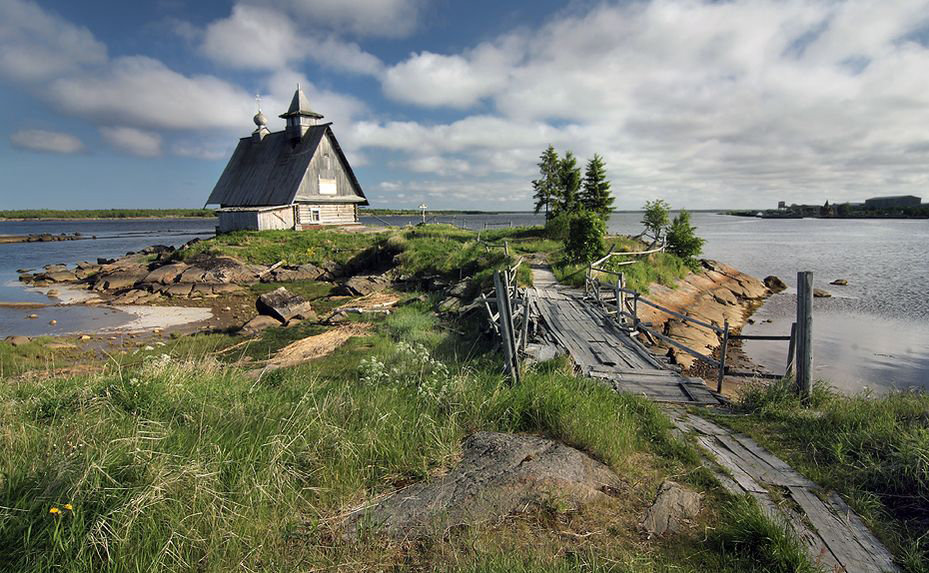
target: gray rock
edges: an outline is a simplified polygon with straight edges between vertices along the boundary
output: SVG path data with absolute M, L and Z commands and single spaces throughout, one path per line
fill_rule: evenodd
M 390 286 L 390 280 L 383 276 L 375 275 L 373 276 L 358 276 L 352 277 L 343 283 L 341 290 L 344 294 L 355 296 L 365 296 L 376 292 L 380 292 Z
M 266 276 L 265 280 L 272 282 L 286 282 L 297 281 L 318 280 L 326 274 L 325 270 L 311 263 L 307 263 L 296 267 L 279 268 Z
M 608 493 L 620 486 L 620 480 L 608 467 L 575 449 L 555 441 L 533 436 L 485 432 L 479 432 L 468 437 L 462 445 L 463 458 L 449 473 L 405 488 L 374 506 L 350 515 L 343 525 L 343 536 L 354 539 L 361 527 L 396 538 L 440 536 L 452 525 L 494 521 L 533 504 L 542 503 L 554 496 L 566 504 L 574 507 L 605 500 Z
M 42 268 L 47 272 L 54 272 L 69 271 L 67 265 L 63 264 L 48 264 Z
M 526 359 L 530 363 L 544 362 L 555 358 L 565 353 L 559 346 L 547 344 L 527 344 L 525 349 Z
M 31 338 L 24 336 L 12 336 L 8 336 L 3 340 L 8 343 L 14 347 L 21 346 L 30 342 L 31 342 Z
M 691 520 L 697 517 L 701 509 L 701 495 L 685 488 L 678 484 L 667 480 L 661 486 L 654 504 L 649 508 L 641 525 L 651 536 L 678 532 Z
M 247 333 L 254 333 L 259 332 L 271 327 L 281 326 L 283 324 L 273 317 L 262 315 L 258 315 L 243 325 L 241 330 Z
M 121 270 L 108 274 L 98 276 L 94 288 L 97 290 L 107 290 L 112 291 L 131 288 L 144 279 L 147 274 L 147 270 L 143 268 L 137 268 L 132 270 Z
M 147 283 L 168 284 L 175 283 L 181 275 L 189 266 L 183 263 L 174 263 L 159 267 L 153 270 L 146 275 L 142 282 Z
M 75 282 L 79 279 L 73 272 L 66 270 L 62 271 L 48 271 L 39 277 L 49 282 L 55 282 L 64 283 Z
M 787 285 L 779 277 L 771 275 L 764 278 L 763 281 L 764 285 L 770 290 L 775 293 L 780 292 L 786 289 Z
M 273 291 L 260 295 L 256 301 L 256 308 L 261 315 L 271 316 L 284 324 L 293 318 L 297 317 L 309 320 L 316 320 L 316 314 L 309 302 L 297 295 L 291 294 L 284 286 Z
M 830 285 L 843 286 L 847 286 L 848 284 L 848 280 L 846 279 L 837 279 L 831 282 L 830 281 Z
M 826 298 L 833 297 L 831 293 L 823 289 L 817 288 L 813 288 L 813 296 L 817 298 Z

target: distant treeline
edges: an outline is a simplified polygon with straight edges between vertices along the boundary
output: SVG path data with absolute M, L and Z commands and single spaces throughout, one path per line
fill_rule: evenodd
M 37 209 L 33 210 L 0 210 L 0 219 L 111 219 L 134 218 L 206 218 L 215 216 L 214 210 L 210 209 L 116 209 L 94 210 L 64 210 Z

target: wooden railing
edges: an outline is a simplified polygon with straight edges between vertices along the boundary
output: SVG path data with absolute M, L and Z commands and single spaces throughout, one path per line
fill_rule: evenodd
M 523 261 L 519 258 L 513 266 L 499 271 L 495 271 L 493 276 L 494 290 L 480 293 L 480 299 L 487 313 L 492 330 L 501 340 L 504 356 L 504 370 L 514 385 L 520 382 L 520 357 L 524 353 L 529 336 L 530 308 L 529 290 L 517 288 L 516 275 Z
M 623 272 L 610 273 L 617 276 L 616 284 L 608 285 L 608 291 L 612 296 L 603 297 L 603 283 L 590 271 L 595 267 L 592 263 L 585 280 L 585 296 L 601 307 L 606 315 L 610 316 L 622 328 L 634 336 L 642 334 L 653 343 L 659 340 L 684 352 L 717 370 L 717 393 L 721 393 L 725 376 L 747 377 L 780 379 L 791 374 L 793 369 L 797 332 L 797 322 L 793 323 L 790 336 L 732 334 L 728 320 L 724 320 L 723 327 L 669 309 L 644 297 L 639 292 L 625 288 Z M 785 375 L 741 371 L 730 368 L 727 364 L 728 343 L 733 340 L 752 340 L 789 341 L 789 346 Z M 638 310 L 640 304 L 648 306 L 688 324 L 714 332 L 720 339 L 719 358 L 702 353 L 656 330 L 653 324 L 640 320 Z

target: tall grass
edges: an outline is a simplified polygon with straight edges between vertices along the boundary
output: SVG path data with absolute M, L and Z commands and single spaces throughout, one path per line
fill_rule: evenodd
M 204 358 L 189 360 L 154 357 L 138 368 L 114 370 L 88 377 L 12 382 L 0 387 L 0 524 L 0 568 L 10 571 L 106 571 L 169 570 L 225 571 L 247 567 L 254 570 L 291 571 L 345 557 L 330 551 L 322 531 L 344 509 L 451 463 L 465 434 L 478 429 L 538 432 L 563 439 L 623 470 L 632 452 L 656 449 L 667 454 L 668 464 L 680 464 L 682 453 L 656 407 L 638 398 L 621 396 L 552 367 L 527 374 L 525 385 L 513 389 L 480 361 L 450 367 L 449 385 L 439 397 L 420 392 L 418 370 L 403 371 L 379 385 L 365 384 L 360 359 L 376 357 L 387 365 L 401 363 L 401 344 L 421 345 L 441 354 L 444 341 L 427 312 L 408 307 L 388 318 L 373 337 L 353 340 L 325 362 L 272 373 L 256 381 L 231 368 Z
M 789 380 L 765 386 L 753 386 L 741 395 L 740 407 L 749 417 L 728 420 L 785 454 L 791 462 L 812 479 L 843 494 L 849 501 L 888 541 L 898 560 L 912 573 L 929 572 L 929 394 L 913 392 L 901 392 L 880 396 L 866 395 L 848 396 L 837 394 L 821 383 L 815 387 L 810 406 L 801 403 Z

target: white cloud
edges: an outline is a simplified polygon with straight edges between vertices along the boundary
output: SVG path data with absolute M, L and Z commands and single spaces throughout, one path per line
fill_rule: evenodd
M 302 61 L 311 60 L 330 68 L 356 74 L 379 75 L 384 66 L 379 59 L 364 50 L 356 43 L 345 41 L 333 35 L 322 32 L 319 26 L 300 26 L 294 17 L 273 7 L 247 4 L 236 4 L 229 17 L 211 22 L 204 31 L 201 50 L 209 58 L 226 66 L 245 69 L 270 70 L 284 69 Z
M 107 58 L 107 48 L 94 38 L 91 32 L 83 27 L 77 26 L 50 12 L 45 11 L 33 3 L 20 0 L 1 0 L 0 5 L 0 74 L 19 82 L 42 82 L 68 71 L 77 66 L 103 64 Z
M 17 131 L 10 135 L 11 144 L 18 148 L 36 151 L 67 154 L 77 153 L 84 150 L 84 145 L 80 139 L 70 134 L 52 131 L 34 129 Z
M 117 150 L 142 157 L 153 157 L 161 155 L 161 138 L 158 134 L 128 127 L 102 127 L 100 131 L 105 140 Z
M 605 4 L 560 14 L 538 30 L 509 33 L 456 54 L 416 53 L 385 71 L 383 89 L 389 97 L 415 105 L 467 109 L 479 114 L 446 124 L 424 124 L 413 121 L 358 124 L 356 133 L 362 146 L 380 147 L 410 154 L 409 162 L 420 162 L 423 151 L 437 166 L 454 157 L 504 175 L 534 176 L 533 158 L 548 142 L 586 158 L 596 151 L 605 155 L 624 209 L 657 195 L 688 206 L 767 205 L 781 199 L 790 201 L 858 199 L 878 192 L 924 192 L 927 182 L 929 103 L 929 50 L 925 39 L 929 25 L 929 2 L 922 0 L 881 3 L 853 0 L 848 2 L 655 0 L 617 5 Z

